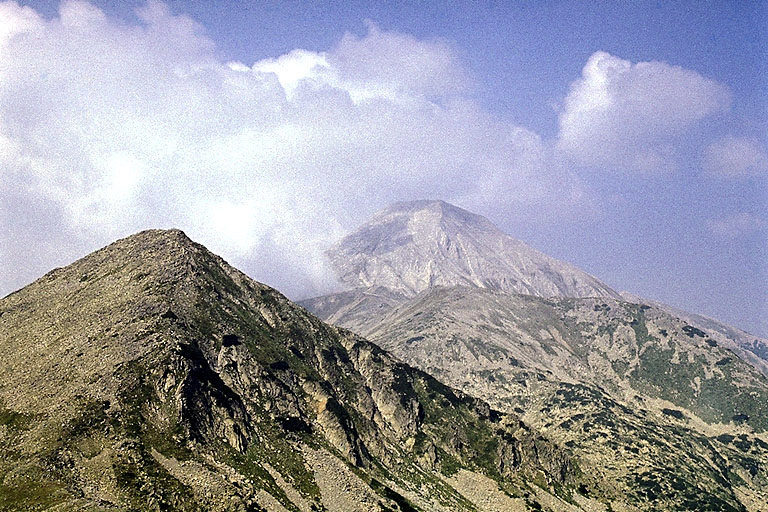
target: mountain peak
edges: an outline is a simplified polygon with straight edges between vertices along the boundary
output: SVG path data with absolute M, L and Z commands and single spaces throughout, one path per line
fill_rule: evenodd
M 459 213 L 471 214 L 465 210 L 439 199 L 425 199 L 423 200 L 399 201 L 394 203 L 389 207 L 378 213 L 380 214 L 400 212 L 406 213 L 426 210 L 437 211 L 447 215 Z
M 115 273 L 117 269 L 134 268 L 142 268 L 144 274 L 149 275 L 158 272 L 167 273 L 169 269 L 180 265 L 185 256 L 193 251 L 206 250 L 191 240 L 181 229 L 150 229 L 139 232 L 118 240 L 80 259 L 67 267 L 54 269 L 33 284 L 44 283 L 63 274 L 73 274 L 78 273 L 82 275 L 82 281 L 87 279 L 83 276 L 101 274 L 109 275 Z
M 149 510 L 445 510 L 435 496 L 453 496 L 458 504 L 473 498 L 443 478 L 443 464 L 462 469 L 476 482 L 502 481 L 520 495 L 534 475 L 545 474 L 548 481 L 564 484 L 574 476 L 567 453 L 527 429 L 516 416 L 492 412 L 486 403 L 465 395 L 404 364 L 353 333 L 324 324 L 274 290 L 252 280 L 178 230 L 150 230 L 127 237 L 47 275 L 0 302 L 0 510 L 76 509 Z M 474 505 L 451 510 L 477 510 Z M 407 488 L 407 499 L 396 491 Z M 423 481 L 435 482 L 424 490 Z
M 372 220 L 397 217 L 419 218 L 423 221 L 448 221 L 474 227 L 497 231 L 499 230 L 486 218 L 441 200 L 416 200 L 397 202 L 374 215 Z
M 84 257 L 65 267 L 52 270 L 28 286 L 11 294 L 22 300 L 35 301 L 34 297 L 41 293 L 52 296 L 60 293 L 71 295 L 72 300 L 90 300 L 95 293 L 105 307 L 115 307 L 124 301 L 134 301 L 152 296 L 158 303 L 167 304 L 172 301 L 187 304 L 194 291 L 202 287 L 210 287 L 213 280 L 225 275 L 236 281 L 244 280 L 245 276 L 203 246 L 193 241 L 181 229 L 151 229 L 136 233 L 116 241 Z M 267 287 L 254 282 L 255 287 Z
M 412 296 L 431 287 L 465 285 L 542 296 L 609 296 L 618 298 L 618 294 L 595 278 L 568 264 L 550 257 L 505 234 L 486 218 L 440 200 L 420 200 L 397 203 L 378 213 L 367 223 L 329 250 L 331 261 L 343 283 L 350 289 L 381 286 Z
M 123 252 L 127 250 L 129 255 L 145 250 L 157 250 L 161 248 L 168 250 L 185 248 L 189 248 L 197 245 L 181 229 L 175 228 L 169 229 L 150 229 L 141 231 L 116 241 L 101 250 L 110 252 L 119 251 Z M 102 251 L 98 251 L 92 254 L 97 254 Z

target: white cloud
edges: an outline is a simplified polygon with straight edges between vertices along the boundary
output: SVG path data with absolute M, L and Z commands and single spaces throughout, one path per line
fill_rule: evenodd
M 725 177 L 763 176 L 768 170 L 768 155 L 762 145 L 756 139 L 727 136 L 709 145 L 704 152 L 702 163 L 704 171 L 709 174 Z
M 471 84 L 450 45 L 440 40 L 419 40 L 409 35 L 379 30 L 375 24 L 368 22 L 369 33 L 363 38 L 347 33 L 329 57 L 332 65 L 337 70 L 339 79 L 355 97 L 384 97 L 391 98 L 406 95 L 414 95 L 430 97 L 438 97 L 465 91 Z
M 748 212 L 742 212 L 719 218 L 708 221 L 708 226 L 713 234 L 721 237 L 732 239 L 750 235 L 756 232 L 765 230 L 768 226 L 768 221 Z
M 354 103 L 380 99 L 398 102 L 440 98 L 461 93 L 469 88 L 470 81 L 449 45 L 441 40 L 422 41 L 405 34 L 381 31 L 375 24 L 369 22 L 367 36 L 361 37 L 347 33 L 331 52 L 312 52 L 298 49 L 277 58 L 266 59 L 255 63 L 252 68 L 255 72 L 275 73 L 289 100 L 300 85 L 313 89 L 331 88 L 345 91 Z M 236 62 L 234 66 L 241 68 L 242 64 Z
M 730 103 L 730 93 L 725 87 L 692 71 L 660 62 L 642 62 L 634 64 L 604 52 L 597 52 L 591 56 L 583 69 L 581 78 L 572 84 L 560 116 L 560 129 L 558 147 L 581 165 L 635 171 L 655 172 L 674 169 L 676 163 L 675 139 L 698 121 L 728 108 Z
M 301 82 L 319 78 L 322 73 L 331 71 L 324 53 L 317 53 L 299 49 L 274 59 L 266 59 L 255 63 L 252 68 L 254 72 L 274 73 L 286 93 L 287 98 L 291 99 L 295 90 Z
M 139 12 L 140 24 L 113 21 L 90 3 L 65 1 L 57 18 L 44 21 L 31 10 L 12 2 L 0 3 L 0 247 L 0 293 L 7 292 L 51 268 L 121 236 L 143 228 L 177 226 L 262 280 L 294 295 L 325 291 L 330 281 L 322 266 L 322 250 L 373 212 L 395 200 L 438 197 L 470 205 L 480 203 L 545 218 L 543 211 L 584 205 L 590 195 L 536 134 L 497 119 L 462 95 L 472 84 L 449 44 L 380 30 L 372 25 L 365 36 L 345 35 L 336 47 L 318 53 L 300 50 L 249 65 L 221 61 L 202 27 L 185 16 L 173 16 L 161 2 L 151 2 Z
M 5 2 L 0 4 L 0 35 L 0 57 L 2 59 L 4 48 L 7 44 L 14 36 L 27 32 L 31 32 L 38 28 L 42 25 L 42 20 L 32 8 L 19 6 L 17 2 Z

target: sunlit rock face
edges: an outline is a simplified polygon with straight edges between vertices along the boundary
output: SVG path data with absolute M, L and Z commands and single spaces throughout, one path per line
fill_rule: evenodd
M 626 294 L 620 295 L 579 270 L 541 254 L 497 230 L 488 220 L 436 200 L 396 204 L 341 242 L 329 253 L 349 290 L 301 302 L 323 319 L 361 334 L 404 361 L 473 396 L 487 400 L 494 409 L 519 413 L 523 420 L 570 449 L 600 482 L 598 488 L 615 490 L 609 510 L 760 510 L 768 500 L 768 473 L 763 462 L 768 456 L 768 373 L 766 341 L 707 318 Z M 583 497 L 594 492 L 585 487 Z
M 342 240 L 328 252 L 341 281 L 349 288 L 384 287 L 411 297 L 430 287 L 465 285 L 539 296 L 584 297 L 589 296 L 620 297 L 615 291 L 594 277 L 568 264 L 545 255 L 501 231 L 485 218 L 444 202 L 424 200 L 398 203 L 379 213 L 369 222 Z

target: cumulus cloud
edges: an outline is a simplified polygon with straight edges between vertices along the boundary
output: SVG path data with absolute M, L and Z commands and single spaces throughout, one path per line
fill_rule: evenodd
M 712 143 L 704 152 L 702 166 L 705 172 L 711 175 L 734 178 L 740 177 L 765 175 L 768 170 L 768 156 L 763 146 L 756 139 L 727 136 Z
M 572 84 L 560 114 L 558 147 L 581 165 L 611 169 L 653 172 L 674 169 L 675 163 L 674 140 L 698 121 L 728 108 L 730 104 L 730 93 L 724 86 L 695 72 L 661 62 L 640 62 L 635 64 L 603 52 L 595 52 L 583 68 L 581 77 Z
M 481 203 L 541 216 L 542 205 L 564 209 L 585 204 L 590 194 L 535 133 L 496 119 L 466 96 L 472 84 L 450 44 L 439 40 L 422 40 L 370 26 L 365 36 L 349 34 L 325 52 L 298 50 L 251 64 L 222 61 L 202 27 L 189 17 L 172 15 L 163 3 L 150 2 L 138 12 L 139 23 L 112 20 L 91 3 L 70 0 L 62 3 L 57 17 L 47 20 L 12 1 L 0 5 L 0 293 L 12 290 L 51 268 L 121 236 L 144 228 L 177 226 L 261 280 L 295 296 L 324 292 L 333 284 L 323 265 L 322 250 L 373 212 L 395 200 L 438 197 L 470 206 Z
M 15 35 L 26 32 L 29 32 L 40 26 L 42 22 L 40 18 L 32 8 L 26 7 L 21 7 L 15 3 L 8 2 L 6 3 L 0 3 L 0 18 L 3 22 L 0 26 L 0 56 L 2 56 L 3 49 L 6 45 Z
M 298 49 L 282 56 L 257 62 L 252 67 L 253 71 L 274 73 L 290 99 L 300 84 L 313 89 L 331 87 L 345 91 L 356 104 L 368 100 L 382 99 L 397 102 L 429 99 L 436 100 L 463 92 L 470 87 L 470 80 L 449 44 L 440 40 L 419 40 L 406 34 L 381 31 L 373 22 L 368 22 L 368 33 L 363 37 L 347 33 L 331 52 L 312 52 Z M 235 67 L 242 69 L 243 63 L 233 63 Z
M 720 237 L 732 239 L 750 235 L 756 232 L 763 231 L 768 228 L 768 221 L 748 212 L 741 212 L 720 218 L 708 220 L 708 225 L 712 233 Z
M 368 22 L 368 34 L 363 38 L 349 33 L 344 36 L 331 56 L 331 65 L 337 70 L 339 79 L 352 94 L 359 99 L 382 96 L 395 99 L 405 94 L 436 98 L 449 94 L 462 92 L 470 86 L 470 80 L 457 60 L 454 50 L 444 41 L 438 40 L 423 41 L 408 35 L 381 31 L 373 23 Z

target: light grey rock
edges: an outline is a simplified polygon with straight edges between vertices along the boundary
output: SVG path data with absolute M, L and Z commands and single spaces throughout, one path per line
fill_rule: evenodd
M 521 414 L 525 421 L 573 450 L 579 463 L 589 467 L 600 487 L 616 491 L 609 510 L 760 510 L 768 500 L 768 413 L 767 342 L 706 317 L 612 290 L 595 278 L 567 264 L 548 257 L 499 231 L 488 220 L 437 200 L 395 204 L 334 247 L 328 254 L 349 290 L 304 301 L 303 305 L 328 321 L 360 333 L 406 362 L 471 395 L 488 401 L 492 407 Z M 499 463 L 514 465 L 518 455 L 510 446 L 497 450 Z M 592 487 L 586 486 L 580 496 L 592 496 Z M 431 451 L 425 450 L 422 458 L 429 466 Z M 450 441 L 461 444 L 463 438 L 453 435 Z
M 413 296 L 431 287 L 465 285 L 539 296 L 587 297 L 592 296 L 619 298 L 619 294 L 594 277 L 569 264 L 550 257 L 499 230 L 485 218 L 441 201 L 414 201 L 398 203 L 374 216 L 372 220 L 339 242 L 328 253 L 341 281 L 350 289 L 384 287 L 407 296 Z

